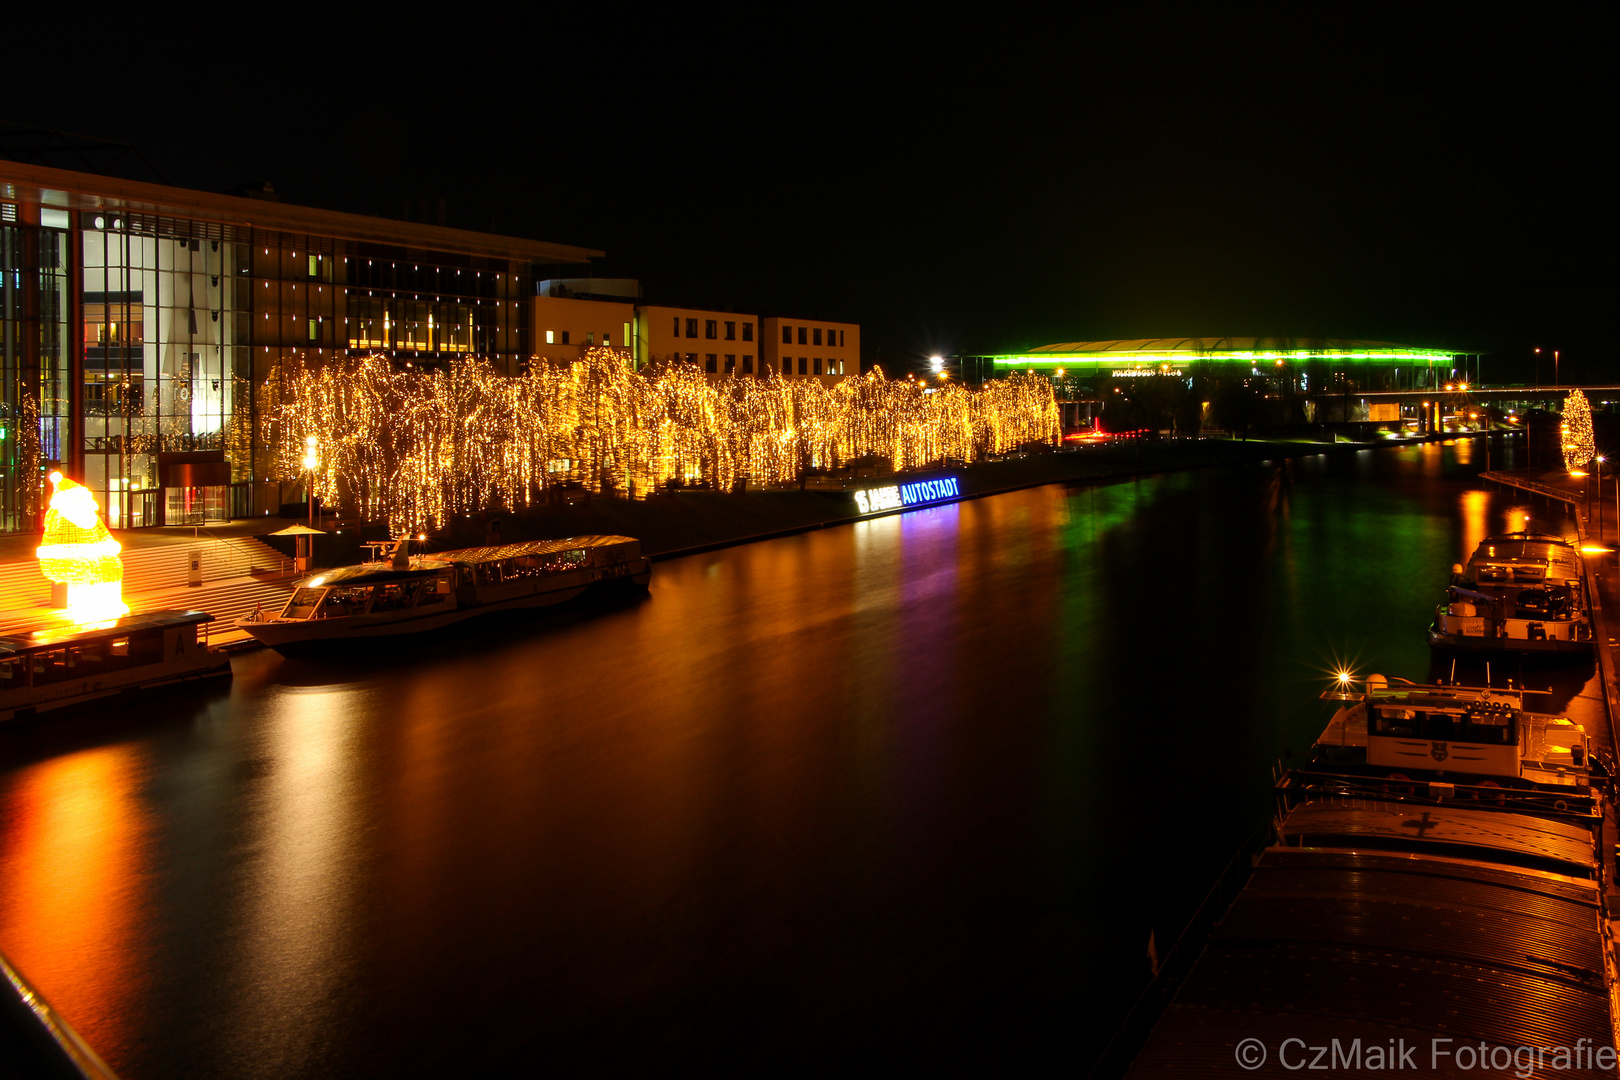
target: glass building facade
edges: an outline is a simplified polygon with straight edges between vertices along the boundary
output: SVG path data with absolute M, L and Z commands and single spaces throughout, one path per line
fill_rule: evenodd
M 342 356 L 381 354 L 425 368 L 476 354 L 515 374 L 530 354 L 528 302 L 538 272 L 588 261 L 597 251 L 178 190 L 0 161 L 0 360 L 0 533 L 38 529 L 50 468 L 60 468 L 92 489 L 112 528 L 200 523 L 276 512 L 302 492 L 271 480 L 261 388 L 278 363 L 320 364 Z M 200 214 L 152 212 L 165 203 L 202 205 Z

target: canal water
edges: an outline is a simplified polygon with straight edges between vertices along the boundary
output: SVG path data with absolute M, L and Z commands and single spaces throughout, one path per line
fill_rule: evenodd
M 1149 932 L 1163 949 L 1237 846 L 1266 815 L 1273 763 L 1307 746 L 1328 715 L 1317 695 L 1338 665 L 1421 679 L 1431 672 L 1423 633 L 1448 571 L 1485 535 L 1542 514 L 1476 484 L 1484 448 L 1459 442 L 1160 476 L 1096 487 L 1043 487 L 660 563 L 648 598 L 570 611 L 361 662 L 239 656 L 234 681 L 154 698 L 134 713 L 90 713 L 0 731 L 0 947 L 124 1077 L 438 1077 L 548 1068 L 692 1067 L 777 1073 L 877 1067 L 1089 1065 L 1146 977 Z M 1589 670 L 1564 679 L 1558 700 L 1595 717 Z

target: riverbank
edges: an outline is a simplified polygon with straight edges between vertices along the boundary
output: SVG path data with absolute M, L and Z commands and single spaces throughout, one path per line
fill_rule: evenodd
M 594 499 L 587 504 L 541 508 L 501 516 L 501 539 L 511 541 L 584 534 L 618 534 L 639 537 L 647 554 L 662 559 L 843 524 L 871 515 L 857 514 L 852 491 L 901 481 L 891 477 L 854 481 L 848 488 L 750 491 L 743 493 L 696 491 L 662 494 L 642 500 Z M 1106 483 L 1160 473 L 1324 454 L 1343 453 L 1436 440 L 1428 438 L 1333 444 L 1299 441 L 1156 440 L 1126 441 L 975 464 L 955 469 L 905 474 L 904 483 L 955 475 L 965 500 L 1051 483 Z M 488 518 L 470 516 L 434 538 L 431 546 L 443 549 L 482 543 L 488 535 Z M 341 546 L 333 536 L 327 551 L 316 550 L 321 565 L 339 565 L 359 557 L 358 537 Z M 1484 432 L 1441 436 L 1446 439 L 1483 436 Z

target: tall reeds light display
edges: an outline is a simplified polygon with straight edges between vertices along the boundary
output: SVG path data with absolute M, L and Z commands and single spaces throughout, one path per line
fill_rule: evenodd
M 675 364 L 635 371 L 626 352 L 595 347 L 571 365 L 535 363 L 525 375 L 508 376 L 477 358 L 456 360 L 441 370 L 402 369 L 380 355 L 309 367 L 292 361 L 276 369 L 265 388 L 276 479 L 301 480 L 309 438 L 320 448 L 313 481 L 315 496 L 401 531 L 440 527 L 452 516 L 499 505 L 516 510 L 543 498 L 548 488 L 569 483 L 600 493 L 640 497 L 676 481 L 731 491 L 741 479 L 767 485 L 795 481 L 808 469 L 837 467 L 858 459 L 880 456 L 901 470 L 1004 452 L 1024 443 L 1056 440 L 1061 430 L 1050 382 L 1037 375 L 1014 375 L 977 389 L 886 378 L 879 370 L 826 387 L 820 381 L 743 377 L 710 383 L 695 365 Z

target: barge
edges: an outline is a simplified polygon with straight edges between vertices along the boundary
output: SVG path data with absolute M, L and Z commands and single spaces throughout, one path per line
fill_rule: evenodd
M 1439 605 L 1428 635 L 1431 648 L 1454 651 L 1589 656 L 1592 650 L 1591 620 L 1585 597 L 1580 556 L 1575 546 L 1561 537 L 1547 533 L 1517 532 L 1487 538 L 1476 548 L 1466 567 L 1454 566 L 1444 602 Z
M 319 572 L 299 582 L 282 611 L 271 614 L 256 612 L 236 624 L 263 644 L 286 654 L 307 653 L 338 646 L 437 631 L 473 618 L 557 605 L 589 592 L 617 588 L 648 588 L 651 562 L 641 553 L 639 540 L 627 537 L 594 535 L 455 550 L 411 558 L 407 539 L 400 539 L 387 560 Z

